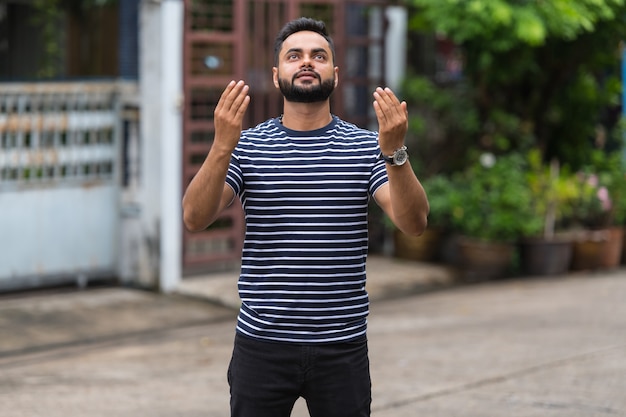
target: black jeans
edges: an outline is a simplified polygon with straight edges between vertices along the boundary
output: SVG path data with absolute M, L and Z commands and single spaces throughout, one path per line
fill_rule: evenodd
M 236 334 L 232 358 L 228 370 L 228 380 L 230 387 L 232 417 L 289 417 L 296 401 L 300 396 L 305 399 L 311 417 L 369 417 L 371 408 L 371 385 L 367 344 L 366 340 L 333 344 L 322 344 L 302 345 L 265 342 Z

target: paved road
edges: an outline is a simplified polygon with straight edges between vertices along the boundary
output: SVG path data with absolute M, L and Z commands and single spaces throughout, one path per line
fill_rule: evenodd
M 520 279 L 449 288 L 445 290 L 415 294 L 411 291 L 373 301 L 369 329 L 375 417 L 467 417 L 626 416 L 626 270 L 607 273 L 580 274 L 550 279 Z M 0 300 L 0 416 L 5 417 L 145 416 L 228 417 L 228 390 L 225 374 L 232 343 L 235 315 L 232 309 L 178 296 L 167 296 L 118 288 L 23 298 L 15 300 Z M 294 410 L 293 417 L 308 416 L 301 401 Z M 14 325 L 20 320 L 28 325 L 19 331 Z

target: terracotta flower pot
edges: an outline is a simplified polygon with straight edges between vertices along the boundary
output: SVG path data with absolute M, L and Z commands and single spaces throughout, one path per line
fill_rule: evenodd
M 461 269 L 463 281 L 482 281 L 504 277 L 511 266 L 516 247 L 513 243 L 505 242 L 488 242 L 467 237 L 459 237 L 457 241 L 458 247 L 458 262 Z
M 607 240 L 605 243 L 605 250 L 601 257 L 601 267 L 606 268 L 617 268 L 621 263 L 622 252 L 624 239 L 624 229 L 621 227 L 612 227 L 607 230 Z
M 602 267 L 604 254 L 609 236 L 608 230 L 590 230 L 582 232 L 574 242 L 574 246 L 572 256 L 572 264 L 571 269 L 574 271 L 580 271 L 598 269 Z

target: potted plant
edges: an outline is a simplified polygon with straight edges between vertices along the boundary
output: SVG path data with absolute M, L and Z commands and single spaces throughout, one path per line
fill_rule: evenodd
M 601 161 L 605 161 L 604 168 L 600 173 L 599 180 L 607 188 L 606 197 L 610 200 L 608 217 L 606 220 L 606 226 L 608 234 L 608 239 L 604 252 L 602 256 L 601 267 L 608 268 L 614 268 L 621 264 L 624 247 L 624 222 L 626 218 L 626 170 L 621 153 L 615 152 L 607 154 L 603 152 L 598 155 Z
M 624 242 L 624 219 L 626 208 L 626 188 L 623 164 L 618 153 L 608 154 L 600 150 L 595 150 L 592 155 L 592 164 L 577 174 L 580 194 L 574 214 L 574 220 L 581 230 L 574 244 L 574 257 L 571 269 L 577 270 L 611 268 L 616 267 L 620 264 Z
M 607 188 L 599 183 L 596 172 L 578 172 L 580 195 L 574 217 L 575 223 L 579 228 L 573 247 L 573 255 L 572 270 L 581 270 L 598 269 L 602 267 L 602 258 L 605 248 L 610 236 L 606 228 L 609 220 L 609 213 L 610 199 Z
M 579 230 L 574 243 L 572 265 L 572 270 L 584 270 L 616 267 L 620 262 L 623 253 L 624 237 L 624 219 L 626 207 L 626 185 L 624 179 L 624 170 L 620 153 L 608 153 L 602 150 L 594 150 L 591 155 L 591 162 L 576 174 L 578 191 L 578 197 L 573 205 L 572 222 Z
M 452 208 L 451 217 L 452 226 L 458 234 L 458 264 L 463 269 L 465 278 L 473 281 L 502 277 L 512 265 L 516 249 L 516 244 L 520 236 L 537 233 L 541 228 L 541 220 L 536 217 L 531 207 L 532 196 L 526 181 L 527 164 L 525 158 L 520 153 L 511 153 L 498 156 L 485 152 L 467 169 L 455 175 L 453 179 L 455 192 L 450 195 Z
M 532 275 L 552 275 L 564 273 L 569 269 L 573 251 L 573 235 L 564 231 L 564 223 L 571 215 L 578 190 L 572 176 L 561 170 L 559 162 L 554 158 L 548 166 L 543 163 L 541 154 L 539 150 L 535 149 L 529 152 L 528 157 L 529 170 L 527 176 L 528 186 L 531 192 L 532 198 L 531 206 L 535 213 L 536 218 L 541 221 L 541 229 L 529 234 L 524 235 L 520 241 L 521 257 L 521 267 L 525 274 Z

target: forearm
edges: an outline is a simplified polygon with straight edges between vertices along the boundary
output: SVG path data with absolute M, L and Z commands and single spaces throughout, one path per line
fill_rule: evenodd
M 405 163 L 398 166 L 386 165 L 389 182 L 388 187 L 377 200 L 398 228 L 405 233 L 411 235 L 420 235 L 426 229 L 429 206 L 425 191 L 415 175 L 410 164 Z M 374 93 L 375 100 L 373 104 L 379 124 L 379 144 L 381 152 L 385 155 L 390 155 L 403 146 L 408 126 L 408 114 L 406 102 L 400 102 L 392 91 L 388 88 L 383 89 L 379 87 Z
M 202 166 L 190 183 L 183 197 L 183 220 L 186 228 L 191 231 L 199 231 L 204 229 L 216 220 L 223 209 L 227 206 L 233 194 L 224 195 L 226 177 L 232 153 L 238 143 L 242 129 L 242 120 L 251 98 L 247 94 L 249 87 L 242 81 L 231 81 L 222 94 L 214 112 L 215 134 L 213 144 Z
M 392 219 L 395 225 L 404 233 L 410 235 L 421 235 L 426 228 L 429 209 L 429 205 L 425 191 L 411 168 L 410 164 L 407 163 L 401 166 L 387 166 L 387 170 L 389 181 L 389 194 L 391 203 Z
M 228 150 L 219 149 L 217 146 L 213 146 L 200 169 L 189 185 L 183 197 L 183 220 L 186 228 L 191 231 L 197 231 L 202 230 L 214 222 L 221 212 L 228 204 L 224 195 L 224 186 L 231 154 Z

